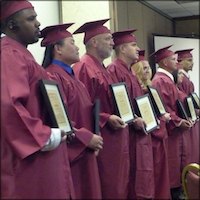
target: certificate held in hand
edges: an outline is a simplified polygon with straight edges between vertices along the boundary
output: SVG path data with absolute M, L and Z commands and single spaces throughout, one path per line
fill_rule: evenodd
M 39 82 L 39 86 L 46 105 L 51 122 L 50 126 L 53 128 L 59 128 L 65 132 L 66 134 L 70 134 L 74 132 L 70 121 L 68 115 L 67 110 L 64 104 L 57 82 L 50 80 L 40 80 Z
M 200 99 L 195 92 L 192 92 L 191 95 L 193 102 L 194 106 L 196 109 L 200 109 Z
M 145 129 L 147 133 L 148 133 L 159 127 L 158 120 L 157 122 L 156 114 L 153 107 L 151 100 L 149 96 L 149 94 L 146 94 L 135 98 L 136 105 L 136 109 L 135 109 L 137 114 L 141 117 L 142 117 L 146 124 L 146 125 Z
M 124 122 L 128 124 L 128 123 L 132 123 L 135 117 L 134 115 L 133 108 L 128 91 L 126 85 L 126 83 L 122 82 L 118 82 L 120 83 L 112 84 L 110 85 L 113 96 L 113 99 L 117 114 Z
M 192 98 L 191 96 L 188 96 L 185 100 L 186 105 L 186 109 L 189 116 L 192 120 L 192 121 L 196 121 L 197 120 L 197 116 L 195 110 L 195 109 Z
M 147 87 L 149 94 L 150 97 L 153 104 L 153 106 L 157 115 L 157 116 L 161 116 L 165 114 L 166 112 L 166 110 L 160 95 L 159 94 L 159 93 L 156 88 L 154 88 L 151 86 L 147 86 Z
M 187 112 L 186 112 L 184 107 L 181 101 L 179 100 L 176 101 L 178 111 L 178 115 L 179 117 L 184 119 L 189 120 L 189 118 Z

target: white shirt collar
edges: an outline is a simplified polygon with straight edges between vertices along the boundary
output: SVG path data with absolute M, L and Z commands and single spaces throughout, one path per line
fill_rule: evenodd
M 188 78 L 190 78 L 189 74 L 183 69 L 181 69 L 182 73 Z
M 165 74 L 169 77 L 170 77 L 170 78 L 174 83 L 174 78 L 172 74 L 166 70 L 162 68 L 159 67 L 157 71 L 157 72 L 161 72 Z
M 7 36 L 3 33 L 1 33 L 1 38 L 5 36 Z

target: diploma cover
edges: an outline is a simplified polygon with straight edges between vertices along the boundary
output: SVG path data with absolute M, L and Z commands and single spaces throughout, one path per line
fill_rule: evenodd
M 176 101 L 178 112 L 178 116 L 181 118 L 188 120 L 189 118 L 186 111 L 185 110 L 185 109 L 181 101 L 179 100 Z
M 52 80 L 40 80 L 39 82 L 39 86 L 43 97 L 44 99 L 45 105 L 47 109 L 49 116 L 49 118 L 51 122 L 50 126 L 53 128 L 59 128 L 65 132 L 66 134 L 70 134 L 74 131 L 72 127 L 71 122 L 68 116 L 67 109 L 65 105 L 60 91 L 57 82 Z
M 100 129 L 99 125 L 100 117 L 100 100 L 98 99 L 95 100 L 94 109 L 94 130 L 95 134 L 100 135 Z

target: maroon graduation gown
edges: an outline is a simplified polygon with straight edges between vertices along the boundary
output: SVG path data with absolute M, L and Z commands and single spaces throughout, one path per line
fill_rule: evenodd
M 74 183 L 75 195 L 77 199 L 100 199 L 101 195 L 99 175 L 96 157 L 93 150 L 87 148 L 93 134 L 93 120 L 92 111 L 93 105 L 90 99 L 88 92 L 83 83 L 78 80 L 72 75 L 68 74 L 64 69 L 57 65 L 51 64 L 46 70 L 56 75 L 63 91 L 65 102 L 68 112 L 70 118 L 75 124 L 75 128 L 77 128 L 75 141 L 72 141 L 69 145 L 69 151 L 71 163 L 72 178 Z
M 1 130 L 1 197 L 9 199 L 17 198 L 18 199 L 29 199 L 30 197 L 34 199 L 68 199 L 74 196 L 73 191 L 73 187 L 66 143 L 62 142 L 57 148 L 51 151 L 41 152 L 42 148 L 50 137 L 50 128 L 44 125 L 41 119 L 44 105 L 41 105 L 42 102 L 40 96 L 38 85 L 38 80 L 43 78 L 48 79 L 48 77 L 44 69 L 38 65 L 30 53 L 26 48 L 17 42 L 6 36 L 1 39 L 1 57 L 2 61 L 1 66 L 1 115 L 2 119 Z
M 168 160 L 168 135 L 166 127 L 166 123 L 162 116 L 158 117 L 158 118 L 160 122 L 159 127 L 159 129 L 153 130 L 151 134 L 152 136 L 153 157 L 154 164 L 154 173 L 155 191 L 154 198 L 157 199 L 169 199 L 171 198 L 170 189 L 169 171 Z
M 183 80 L 181 84 L 180 82 L 178 85 L 178 87 L 180 90 L 188 95 L 192 92 L 194 92 L 194 85 L 190 79 L 184 74 Z
M 196 121 L 194 125 L 191 129 L 191 144 L 192 142 L 191 147 L 191 161 L 189 162 L 194 163 L 200 163 L 200 144 L 199 139 L 200 135 L 199 137 L 200 133 L 200 120 L 199 120 L 197 121 Z
M 181 150 L 180 146 L 182 130 L 181 129 L 176 127 L 176 123 L 177 124 L 180 122 L 181 118 L 177 116 L 177 109 L 176 100 L 179 98 L 177 89 L 174 83 L 170 77 L 165 74 L 161 72 L 157 72 L 153 78 L 152 82 L 152 86 L 156 88 L 159 92 L 164 103 L 166 107 L 167 112 L 169 112 L 171 117 L 171 118 L 170 122 L 166 125 L 168 133 L 168 161 L 169 169 L 170 183 L 170 187 L 173 188 L 180 187 L 181 185 L 181 181 L 180 183 L 181 177 L 180 169 L 181 165 Z
M 191 153 L 190 162 L 193 162 L 200 163 L 199 144 L 200 146 L 199 137 L 199 128 L 200 120 L 196 121 L 195 125 L 191 128 L 190 132 L 191 148 Z M 194 85 L 192 81 L 184 74 L 183 82 L 178 84 L 178 88 L 187 95 L 190 95 L 190 93 L 194 92 Z
M 130 173 L 129 192 L 129 198 L 131 199 L 140 197 L 141 198 L 154 198 L 154 181 L 153 162 L 152 143 L 151 139 L 151 135 L 146 135 L 140 131 L 136 131 L 132 125 L 129 126 L 130 148 L 130 169 L 131 175 Z M 137 79 L 127 67 L 123 61 L 116 59 L 109 65 L 107 69 L 112 77 L 115 79 L 115 82 L 125 82 L 127 86 L 130 97 L 132 100 L 137 97 L 143 95 L 143 92 Z M 134 100 L 132 103 L 134 104 Z
M 190 130 L 186 130 L 182 131 L 180 144 L 181 152 L 181 173 L 183 169 L 187 164 L 189 164 L 191 161 L 191 155 L 192 151 L 191 153 L 192 144 L 191 129 Z M 186 108 L 185 105 L 185 99 L 187 96 L 184 92 L 180 91 L 178 87 L 177 90 L 179 95 L 179 99 L 182 103 L 184 107 L 185 108 Z
M 161 117 L 159 118 L 160 122 L 160 128 L 155 130 L 151 133 L 152 135 L 153 156 L 154 166 L 154 175 L 155 187 L 155 191 L 154 198 L 157 199 L 169 199 L 171 198 L 170 189 L 169 171 L 168 160 L 168 138 L 166 126 L 166 122 Z
M 121 129 L 117 130 L 113 130 L 108 123 L 101 123 L 101 132 L 104 142 L 103 150 L 100 151 L 98 158 L 98 163 L 100 175 L 102 192 L 102 199 L 126 199 L 128 191 L 129 169 L 129 159 L 128 136 L 128 128 Z M 101 102 L 101 112 L 105 113 L 114 114 L 114 109 L 113 102 L 109 85 L 113 83 L 113 81 L 104 67 L 92 56 L 87 54 L 82 57 L 80 62 L 76 63 L 73 68 L 76 76 L 83 82 L 88 90 L 92 100 L 94 102 L 96 98 L 99 98 Z M 108 114 L 107 118 L 110 116 Z

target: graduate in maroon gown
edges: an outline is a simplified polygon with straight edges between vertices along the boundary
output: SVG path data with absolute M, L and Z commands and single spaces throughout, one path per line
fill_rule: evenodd
M 167 113 L 160 115 L 156 115 L 159 120 L 159 128 L 151 132 L 152 138 L 153 155 L 154 167 L 154 175 L 155 189 L 154 198 L 157 199 L 169 199 L 171 198 L 170 191 L 169 176 L 168 163 L 167 144 L 168 140 L 168 136 L 166 128 L 166 123 L 171 119 L 169 113 Z M 148 60 L 145 59 L 145 50 L 141 50 L 140 52 L 139 50 L 139 58 L 136 63 L 135 63 L 130 67 L 133 72 L 137 77 L 144 92 L 147 93 L 148 91 L 147 86 L 151 86 L 152 84 L 151 83 L 152 73 Z
M 188 72 L 193 69 L 193 57 L 191 53 L 191 51 L 194 49 L 187 49 L 183 50 L 180 50 L 175 52 L 177 55 L 178 53 L 178 62 L 183 73 L 184 73 L 184 77 L 182 82 L 178 84 L 179 89 L 188 95 L 192 92 L 194 92 L 194 85 L 190 79 L 189 76 Z
M 181 174 L 180 170 L 181 164 L 181 150 L 180 146 L 182 130 L 188 129 L 191 127 L 191 123 L 188 121 L 179 117 L 176 102 L 179 98 L 178 93 L 173 77 L 171 73 L 177 68 L 177 63 L 175 53 L 168 49 L 172 46 L 167 46 L 167 47 L 160 49 L 152 54 L 155 58 L 156 63 L 158 63 L 159 67 L 156 73 L 153 78 L 152 82 L 152 86 L 154 86 L 159 92 L 168 112 L 170 113 L 171 119 L 167 125 L 168 137 L 168 162 L 169 166 L 170 186 L 172 194 L 172 198 L 176 198 L 174 196 L 175 192 L 179 196 L 181 184 Z
M 191 132 L 192 126 L 191 129 L 182 131 L 180 147 L 181 147 L 181 173 L 183 169 L 187 164 L 191 163 L 191 153 L 192 143 L 191 136 Z M 188 95 L 183 92 L 178 88 L 178 84 L 181 84 L 183 80 L 184 76 L 184 74 L 178 62 L 177 65 L 177 70 L 173 71 L 172 74 L 174 79 L 175 85 L 176 83 L 179 99 L 181 102 L 186 112 L 185 98 L 186 99 Z M 192 120 L 191 121 L 192 123 Z M 193 124 L 194 126 L 194 123 Z
M 131 172 L 130 176 L 129 189 L 129 199 L 142 198 L 154 198 L 154 194 L 153 161 L 152 146 L 151 139 L 151 135 L 147 135 L 143 132 L 144 126 L 144 120 L 139 117 L 135 119 L 134 123 L 129 125 L 130 149 L 130 159 L 131 163 L 130 168 Z M 137 45 L 135 36 L 131 34 L 136 30 L 130 30 L 126 31 L 118 32 L 112 34 L 115 45 L 114 46 L 115 52 L 117 57 L 107 68 L 109 73 L 111 77 L 115 78 L 115 82 L 125 82 L 127 86 L 129 94 L 133 104 L 134 104 L 134 98 L 135 98 L 144 94 L 141 88 L 136 76 L 132 74 L 130 68 L 132 63 L 138 59 L 139 52 L 139 48 Z
M 150 67 L 149 63 L 145 58 L 145 50 L 140 50 L 139 52 L 139 56 L 138 60 L 134 62 L 131 66 L 131 72 L 137 77 L 138 81 L 139 82 L 141 87 L 144 92 L 144 93 L 148 92 L 147 86 L 150 85 L 151 85 L 152 71 L 151 67 Z
M 39 79 L 49 79 L 48 75 L 42 67 L 38 65 L 32 55 L 27 49 L 27 45 L 37 42 L 40 35 L 39 24 L 36 18 L 36 13 L 32 5 L 27 1 L 1 1 L 2 5 L 1 20 L 1 30 L 5 35 L 1 40 L 1 108 L 1 117 L 2 121 L 1 126 L 1 197 L 7 199 L 69 199 L 74 197 L 74 194 L 66 142 L 66 136 L 62 136 L 63 131 L 57 128 L 53 129 L 44 124 L 43 111 L 44 103 L 40 97 L 40 93 L 38 83 Z
M 194 92 L 194 85 L 192 81 L 191 81 L 188 73 L 193 67 L 193 56 L 191 52 L 194 49 L 183 49 L 185 50 L 181 50 L 174 52 L 178 54 L 178 62 L 180 66 L 181 70 L 184 75 L 184 77 L 181 83 L 178 84 L 178 88 L 188 96 L 189 95 L 193 92 Z M 199 144 L 200 146 L 199 139 L 199 126 L 200 122 L 198 119 L 190 131 L 191 149 L 191 153 L 190 162 L 193 162 L 200 163 Z M 199 117 L 199 109 L 197 109 L 197 114 Z
M 72 178 L 74 183 L 75 195 L 76 199 L 100 199 L 101 197 L 100 181 L 95 151 L 102 149 L 103 140 L 102 137 L 94 134 L 93 105 L 90 99 L 88 92 L 83 83 L 76 78 L 71 67 L 72 64 L 79 61 L 79 57 L 78 48 L 75 44 L 72 34 L 69 31 L 65 30 L 73 24 L 69 24 L 64 24 L 49 26 L 42 30 L 41 32 L 43 39 L 41 43 L 42 46 L 46 46 L 46 49 L 43 64 L 47 71 L 57 76 L 64 95 L 64 99 L 70 119 L 75 122 L 76 134 L 76 138 L 68 145 L 72 174 Z
M 88 90 L 93 103 L 97 97 L 101 102 L 101 112 L 109 113 L 100 117 L 107 119 L 107 123 L 100 123 L 102 137 L 104 140 L 104 146 L 97 156 L 101 182 L 102 196 L 103 199 L 126 199 L 128 191 L 129 171 L 129 163 L 128 128 L 121 118 L 113 114 L 115 113 L 112 94 L 109 85 L 113 83 L 112 77 L 108 73 L 103 63 L 104 59 L 110 56 L 114 45 L 111 34 L 109 29 L 102 25 L 109 20 L 100 20 L 86 23 L 73 33 L 85 33 L 84 39 L 84 43 L 86 47 L 86 54 L 81 58 L 80 62 L 76 63 L 73 67 L 75 74 L 85 85 Z

